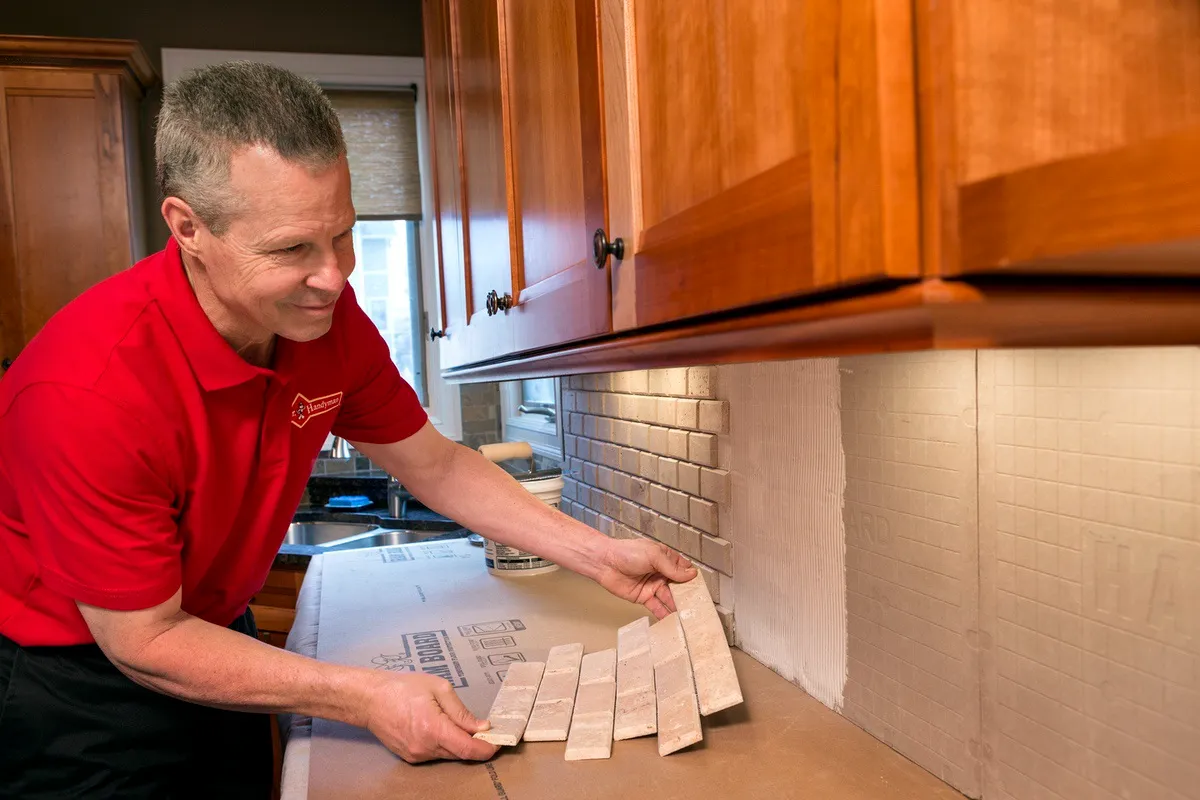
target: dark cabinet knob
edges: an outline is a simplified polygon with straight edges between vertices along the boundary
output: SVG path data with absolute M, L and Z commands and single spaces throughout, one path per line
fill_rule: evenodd
M 512 308 L 513 304 L 511 294 L 506 293 L 501 295 L 495 290 L 491 290 L 486 297 L 486 309 L 489 316 L 492 316 L 502 311 L 507 311 Z
M 618 261 L 624 258 L 624 243 L 622 238 L 617 238 L 611 241 L 608 240 L 606 232 L 602 229 L 597 229 L 593 236 L 593 256 L 595 265 L 599 269 L 603 269 L 610 254 Z
M 7 371 L 13 364 L 12 359 L 4 358 L 0 363 L 0 370 Z
M 444 338 L 446 335 L 444 329 L 437 329 L 431 328 L 429 334 L 431 342 L 435 341 L 439 338 Z

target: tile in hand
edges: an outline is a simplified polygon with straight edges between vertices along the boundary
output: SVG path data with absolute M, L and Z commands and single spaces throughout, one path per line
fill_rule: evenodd
M 661 757 L 701 741 L 703 736 L 695 689 L 692 678 L 692 669 L 678 612 L 669 615 L 650 627 L 650 644 L 654 670 L 657 716 L 658 752 Z
M 619 741 L 657 733 L 657 728 L 653 665 L 650 648 L 649 632 L 650 624 L 649 618 L 642 617 L 618 629 L 617 693 L 614 732 L 614 740 Z
M 702 576 L 698 575 L 684 584 L 673 584 L 671 588 L 685 636 L 693 667 L 695 686 L 701 714 L 708 715 L 741 703 L 743 698 L 723 625 Z
M 480 739 L 495 745 L 514 746 L 521 740 L 539 688 L 545 666 L 545 662 L 519 662 L 509 666 L 503 683 L 493 703 L 488 717 L 492 727 L 487 731 L 474 734 L 474 738 Z

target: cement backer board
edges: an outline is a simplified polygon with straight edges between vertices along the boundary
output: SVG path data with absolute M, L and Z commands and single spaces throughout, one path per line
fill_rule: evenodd
M 1200 474 L 1200 348 L 1142 348 L 979 352 L 981 565 L 984 642 L 983 697 L 985 755 L 984 796 L 1001 800 L 1179 800 L 1200 798 Z
M 576 800 L 645 796 L 663 800 L 693 800 L 697 797 L 745 798 L 794 796 L 854 800 L 952 800 L 960 795 L 736 649 L 735 661 L 746 703 L 704 719 L 706 741 L 665 758 L 658 756 L 654 736 L 614 743 L 611 760 L 566 763 L 563 743 L 522 743 L 486 763 L 440 762 L 412 767 L 391 754 L 365 731 L 320 719 L 314 721 L 308 796 L 314 800 L 408 798 L 559 800 L 567 786 Z M 406 634 L 445 630 L 471 685 L 458 690 L 472 712 L 485 715 L 499 686 L 480 676 L 495 670 L 478 667 L 477 652 L 457 634 L 459 625 L 521 619 L 525 629 L 508 632 L 527 659 L 544 658 L 553 644 L 580 640 L 588 652 L 615 645 L 617 628 L 640 615 L 640 609 L 611 597 L 592 582 L 564 570 L 547 575 L 505 579 L 487 574 L 479 548 L 458 542 L 408 546 L 417 553 L 413 560 L 387 561 L 387 554 L 404 548 L 325 555 L 322 576 L 318 655 L 323 660 L 366 666 L 383 656 L 384 667 L 399 668 Z
M 846 467 L 845 505 L 848 667 L 843 713 L 854 722 L 966 794 L 979 796 L 978 528 L 975 352 L 966 351 L 843 358 L 840 362 L 842 435 Z
M 733 544 L 736 579 L 722 582 L 719 604 L 734 611 L 737 645 L 832 709 L 841 709 L 847 672 L 845 540 L 842 517 L 842 500 L 846 477 L 841 442 L 838 360 L 812 359 L 798 361 L 742 364 L 719 367 L 718 392 L 730 403 L 730 433 L 722 439 L 721 466 L 730 472 L 730 502 L 720 505 L 720 530 Z

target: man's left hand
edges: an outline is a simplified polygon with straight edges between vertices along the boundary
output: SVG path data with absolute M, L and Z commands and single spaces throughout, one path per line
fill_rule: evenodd
M 612 540 L 606 548 L 596 581 L 617 597 L 643 605 L 660 620 L 676 609 L 668 584 L 672 582 L 687 582 L 696 576 L 696 569 L 683 557 L 661 544 L 641 539 Z

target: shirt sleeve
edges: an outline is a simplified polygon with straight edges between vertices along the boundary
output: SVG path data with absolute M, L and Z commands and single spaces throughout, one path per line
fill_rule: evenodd
M 87 604 L 115 610 L 135 610 L 155 606 L 169 599 L 181 585 L 181 543 L 174 506 L 175 493 L 170 487 L 157 445 L 133 415 L 88 389 L 38 383 L 23 390 L 2 419 L 0 453 L 17 496 L 21 515 L 44 583 L 57 592 Z
M 351 288 L 346 286 L 335 313 L 342 317 L 334 323 L 339 328 L 338 346 L 346 371 L 346 390 L 331 432 L 347 440 L 378 444 L 388 444 L 404 440 L 419 431 L 429 419 L 414 390 L 402 377 L 392 360 L 387 344 L 374 324 L 361 309 Z

